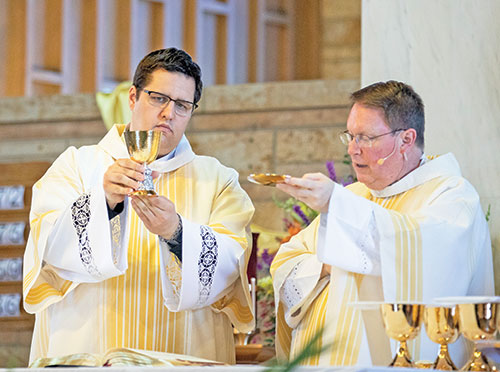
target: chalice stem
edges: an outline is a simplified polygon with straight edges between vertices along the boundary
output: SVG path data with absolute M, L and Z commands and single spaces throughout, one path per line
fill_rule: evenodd
M 414 367 L 414 364 L 411 357 L 407 347 L 406 341 L 401 341 L 400 344 L 399 349 L 394 359 L 390 365 L 388 366 L 397 367 Z
M 150 169 L 146 163 L 145 165 L 145 169 L 144 174 L 145 178 L 141 186 L 144 190 L 154 190 L 154 188 L 152 176 L 152 172 L 151 167 Z
M 152 171 L 145 162 L 144 164 L 145 168 L 144 175 L 144 180 L 140 182 L 139 181 L 139 185 L 138 189 L 132 194 L 139 195 L 156 195 L 155 190 L 154 192 L 154 187 L 152 175 Z
M 457 368 L 452 361 L 448 351 L 448 348 L 447 344 L 441 344 L 439 353 L 433 367 L 434 369 L 445 370 L 457 370 Z

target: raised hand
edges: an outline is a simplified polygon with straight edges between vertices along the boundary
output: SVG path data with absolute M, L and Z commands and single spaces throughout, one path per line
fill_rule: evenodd
M 335 183 L 327 176 L 321 173 L 307 173 L 301 178 L 291 177 L 287 177 L 284 183 L 277 184 L 276 187 L 306 204 L 313 209 L 319 212 L 324 213 L 328 211 L 329 201 L 334 188 Z
M 166 239 L 170 239 L 177 228 L 179 221 L 179 217 L 176 212 L 175 205 L 170 200 L 163 196 L 139 195 L 131 195 L 131 204 L 139 217 L 149 231 Z
M 139 187 L 139 182 L 144 180 L 144 165 L 141 164 L 130 159 L 118 159 L 108 168 L 104 175 L 103 182 L 103 187 L 108 205 L 111 209 L 115 208 L 117 204 L 122 202 L 124 198 Z

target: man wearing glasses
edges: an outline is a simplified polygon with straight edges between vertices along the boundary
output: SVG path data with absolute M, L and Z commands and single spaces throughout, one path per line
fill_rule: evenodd
M 306 363 L 324 365 L 389 365 L 392 356 L 378 311 L 362 311 L 350 304 L 360 301 L 411 302 L 431 303 L 434 298 L 446 296 L 493 295 L 494 289 L 491 245 L 487 223 L 479 202 L 479 197 L 472 185 L 462 177 L 457 161 L 452 154 L 429 158 L 424 153 L 424 107 L 421 99 L 410 86 L 399 82 L 390 81 L 371 85 L 352 94 L 352 106 L 347 122 L 347 130 L 340 134 L 340 139 L 347 147 L 358 182 L 345 188 L 319 173 L 305 175 L 301 178 L 290 177 L 278 188 L 304 202 L 321 213 L 313 223 L 281 247 L 271 267 L 278 306 L 277 355 L 294 357 L 319 329 L 325 329 L 320 342 L 327 350 L 319 356 L 311 357 Z M 439 346 L 430 342 L 422 331 L 409 353 L 417 360 L 435 360 Z M 461 341 L 450 345 L 458 367 L 465 360 Z
M 115 125 L 98 145 L 69 149 L 61 155 L 34 188 L 30 235 L 25 255 L 24 302 L 26 311 L 37 314 L 30 359 L 77 353 L 102 353 L 111 348 L 124 347 L 191 355 L 234 364 L 233 325 L 242 332 L 251 331 L 253 321 L 245 269 L 250 249 L 246 237 L 246 230 L 254 211 L 251 201 L 239 185 L 237 172 L 220 164 L 216 159 L 194 154 L 184 133 L 202 93 L 201 70 L 184 51 L 171 48 L 151 52 L 138 65 L 128 96 L 132 117 L 129 125 Z M 144 178 L 144 165 L 129 159 L 123 136 L 126 127 L 131 130 L 161 130 L 158 160 L 150 164 L 154 172 L 155 196 L 132 195 Z

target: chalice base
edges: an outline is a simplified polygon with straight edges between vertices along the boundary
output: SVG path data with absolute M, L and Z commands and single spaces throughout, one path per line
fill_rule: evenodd
M 407 367 L 414 368 L 415 366 L 409 353 L 406 347 L 406 345 L 401 345 L 398 351 L 393 360 L 390 364 L 389 366 L 392 367 Z
M 474 351 L 470 360 L 462 367 L 460 371 L 492 371 L 495 370 L 491 367 L 486 358 L 482 353 L 481 351 L 475 350 Z
M 454 370 L 458 370 L 458 369 L 454 364 L 446 349 L 446 352 L 441 351 L 438 356 L 433 366 L 433 369 L 450 371 Z

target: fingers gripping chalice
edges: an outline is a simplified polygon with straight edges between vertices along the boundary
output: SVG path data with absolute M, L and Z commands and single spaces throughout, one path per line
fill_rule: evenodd
M 443 306 L 426 306 L 424 313 L 424 323 L 427 335 L 431 341 L 440 344 L 440 350 L 436 360 L 433 365 L 432 369 L 447 370 L 457 370 L 457 369 L 450 357 L 448 350 L 448 344 L 455 342 L 459 334 L 459 329 L 458 308 L 454 306 L 447 307 Z
M 131 158 L 136 161 L 145 164 L 144 181 L 140 182 L 140 187 L 132 194 L 141 195 L 156 195 L 154 188 L 152 176 L 152 171 L 148 166 L 148 164 L 154 161 L 158 154 L 161 136 L 161 132 L 153 130 L 143 131 L 133 131 L 125 130 L 124 135 L 125 140 L 128 152 Z
M 493 340 L 497 329 L 497 309 L 499 303 L 489 302 L 483 303 L 464 303 L 458 305 L 459 313 L 459 323 L 460 329 L 465 338 L 474 342 L 481 340 Z M 475 344 L 474 350 L 470 359 L 461 370 L 464 371 L 489 371 L 493 370 L 486 358 Z
M 423 315 L 424 305 L 420 304 L 394 303 L 381 304 L 382 316 L 384 325 L 387 335 L 391 338 L 400 342 L 399 349 L 392 362 L 389 366 L 398 367 L 415 367 L 409 352 L 406 342 L 416 337 L 420 331 Z

